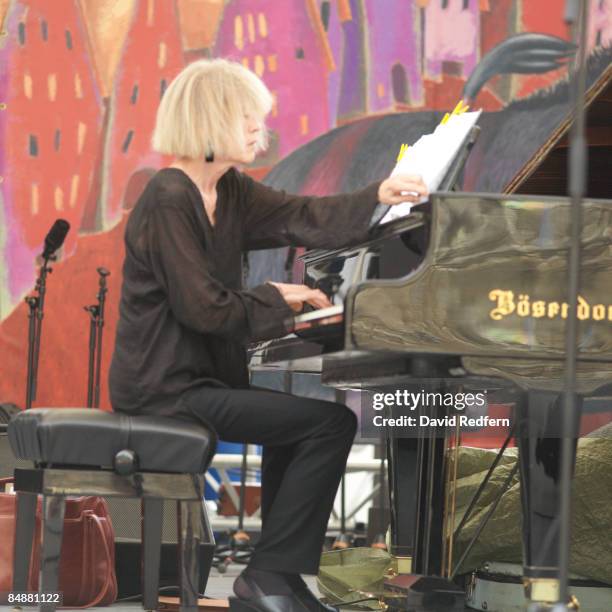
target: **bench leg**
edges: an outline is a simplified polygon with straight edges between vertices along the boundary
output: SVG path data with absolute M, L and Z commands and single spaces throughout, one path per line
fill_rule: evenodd
M 143 599 L 143 609 L 148 610 L 156 610 L 158 606 L 159 583 L 163 512 L 163 499 L 144 498 L 142 502 L 142 566 L 141 570 Z
M 196 612 L 198 608 L 198 591 L 200 574 L 199 559 L 200 544 L 204 542 L 205 537 L 201 512 L 201 501 L 179 501 L 177 510 L 178 526 L 179 558 L 180 594 L 180 612 Z
M 14 550 L 13 583 L 12 587 L 13 591 L 29 591 L 29 584 L 30 564 L 33 540 L 36 527 L 36 517 L 37 495 L 23 492 L 17 493 L 16 514 L 16 526 L 14 546 Z
M 204 577 L 203 588 L 203 592 L 206 593 L 207 584 L 213 564 L 215 548 L 216 544 L 214 534 L 209 519 L 206 504 L 206 502 L 203 498 L 200 507 L 200 511 L 203 534 L 203 541 L 207 544 L 204 548 L 204 556 L 201 560 L 200 574 Z M 202 561 L 204 565 L 202 567 Z
M 59 495 L 44 495 L 43 500 L 43 537 L 41 553 L 39 592 L 46 594 L 58 592 L 60 559 L 64 520 L 65 498 Z M 39 605 L 40 612 L 55 612 L 56 602 L 46 602 Z

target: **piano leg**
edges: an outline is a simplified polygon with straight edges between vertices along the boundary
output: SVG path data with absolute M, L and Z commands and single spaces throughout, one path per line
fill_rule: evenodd
M 399 574 L 414 573 L 442 576 L 443 550 L 444 490 L 444 432 L 429 429 L 427 435 L 411 438 L 398 438 L 391 434 L 387 435 L 388 474 L 391 516 L 391 554 L 397 557 Z M 423 387 L 419 386 L 415 391 L 421 391 Z
M 518 441 L 521 482 L 521 497 L 523 517 L 523 546 L 524 584 L 526 596 L 531 605 L 530 610 L 546 610 L 551 602 L 557 602 L 559 589 L 559 551 L 558 547 L 560 496 L 559 481 L 560 459 L 560 415 L 563 408 L 563 397 L 556 393 L 540 391 L 530 391 L 523 394 L 516 404 L 516 416 L 519 427 Z M 582 406 L 582 398 L 578 396 L 573 434 L 575 454 Z
M 398 564 L 398 570 L 400 574 L 408 574 L 414 571 L 413 567 L 415 548 L 415 530 L 417 522 L 417 493 L 418 475 L 417 471 L 419 442 L 416 438 L 398 438 L 388 434 L 387 441 L 388 475 L 390 503 L 391 554 L 397 558 Z
M 416 572 L 426 575 L 443 576 L 444 522 L 445 498 L 444 463 L 445 441 L 444 433 L 439 427 L 437 430 L 431 429 L 428 435 L 419 439 L 422 449 L 420 466 L 418 470 L 419 479 L 418 494 L 419 498 L 415 540 L 416 546 L 414 567 Z M 428 416 L 443 416 L 432 411 Z

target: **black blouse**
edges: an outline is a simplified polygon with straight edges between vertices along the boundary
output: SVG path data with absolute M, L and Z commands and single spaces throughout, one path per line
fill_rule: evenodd
M 243 251 L 292 245 L 327 249 L 343 247 L 363 241 L 376 204 L 379 183 L 375 183 L 358 192 L 319 198 L 293 195 L 274 190 L 233 169 L 225 173 L 217 184 L 217 202 L 214 226 L 209 222 L 199 190 L 185 172 L 175 168 L 166 168 L 159 171 L 149 182 L 130 215 L 125 234 L 125 255 L 118 325 L 109 378 L 111 401 L 115 411 L 136 414 L 170 415 L 177 412 L 182 392 L 199 385 L 224 386 L 235 388 L 248 388 L 246 345 L 251 341 L 279 337 L 288 333 L 293 312 L 273 285 L 263 284 L 248 290 L 242 290 L 241 255 Z

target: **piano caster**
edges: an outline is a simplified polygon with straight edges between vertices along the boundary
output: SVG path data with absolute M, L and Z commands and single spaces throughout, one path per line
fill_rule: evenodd
M 566 604 L 558 603 L 552 604 L 544 602 L 530 602 L 527 607 L 527 612 L 567 612 L 579 610 L 580 606 L 578 600 L 573 596 L 571 596 L 570 601 Z
M 570 596 L 570 600 L 566 604 L 558 602 L 559 596 L 559 581 L 555 578 L 524 578 L 523 583 L 526 598 L 528 602 L 527 607 L 527 612 L 566 612 L 580 609 L 579 602 L 575 596 Z

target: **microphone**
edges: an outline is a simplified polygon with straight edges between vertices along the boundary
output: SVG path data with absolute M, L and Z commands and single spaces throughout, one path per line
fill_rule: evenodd
M 62 245 L 70 228 L 70 224 L 64 219 L 57 219 L 49 231 L 44 240 L 44 249 L 42 255 L 43 259 L 50 259 L 53 255 Z

